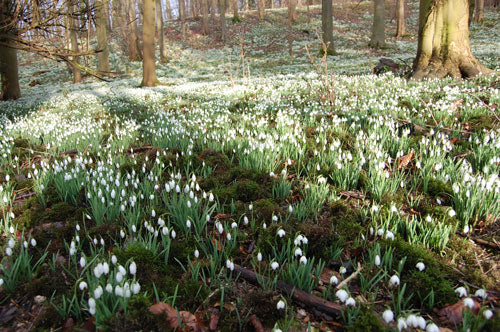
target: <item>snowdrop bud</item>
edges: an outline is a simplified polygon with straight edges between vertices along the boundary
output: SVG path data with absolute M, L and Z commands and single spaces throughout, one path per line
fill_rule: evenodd
M 262 261 L 262 254 L 259 252 L 257 255 L 257 259 L 259 262 Z
M 378 255 L 376 255 L 375 258 L 374 262 L 376 266 L 380 266 L 381 262 L 380 256 Z
M 329 282 L 331 283 L 329 284 L 333 284 L 337 285 L 338 283 L 338 278 L 334 275 L 332 275 Z
M 394 318 L 394 316 L 393 312 L 389 309 L 388 309 L 384 311 L 382 316 L 385 322 L 388 323 L 392 322 Z
M 423 271 L 425 268 L 425 264 L 423 262 L 419 262 L 416 264 L 416 268 L 420 271 Z
M 428 325 L 427 324 L 426 331 L 427 332 L 439 332 L 440 330 L 439 328 L 436 324 L 432 323 Z
M 455 293 L 460 297 L 468 296 L 467 295 L 467 290 L 463 287 L 457 287 L 459 288 L 455 289 Z
M 111 261 L 114 266 L 117 262 L 117 257 L 114 255 L 112 255 L 111 260 Z
M 279 263 L 275 261 L 271 263 L 271 266 L 272 270 L 276 270 L 279 266 Z
M 465 234 L 469 233 L 470 229 L 470 226 L 469 225 L 465 225 L 463 231 Z
M 87 283 L 85 281 L 81 281 L 79 284 L 79 289 L 82 291 L 87 288 Z
M 79 263 L 81 268 L 83 268 L 85 266 L 86 262 L 85 258 L 83 255 L 80 259 Z
M 276 308 L 277 306 L 277 310 L 280 310 L 285 308 L 285 302 L 281 300 L 279 301 L 278 302 Z
M 292 213 L 293 212 L 293 208 L 292 205 L 289 205 L 288 209 L 289 213 Z
M 349 296 L 347 292 L 345 290 L 341 289 L 335 293 L 336 298 L 338 298 L 340 302 L 345 302 Z
M 263 223 L 262 227 L 264 228 L 262 229 L 267 229 L 267 224 L 265 223 Z
M 37 242 L 33 237 L 30 242 L 31 246 L 34 247 L 37 245 Z
M 393 285 L 398 285 L 400 284 L 400 280 L 398 276 L 397 275 L 393 275 L 390 279 L 390 283 Z
M 191 226 L 191 221 L 190 220 L 186 220 L 186 227 L 189 229 Z
M 103 239 L 102 237 L 100 240 L 101 247 L 102 246 L 106 245 L 105 244 L 104 240 Z
M 230 233 L 228 233 L 227 232 L 226 237 L 229 242 L 231 239 L 232 238 Z
M 223 233 L 224 229 L 221 223 L 218 223 L 217 226 L 218 231 L 221 235 Z
M 356 305 L 356 301 L 351 297 L 350 297 L 346 300 L 345 304 L 346 302 L 346 306 L 354 306 Z
M 465 306 L 471 308 L 471 310 L 474 306 L 474 300 L 472 298 L 468 297 L 464 299 L 463 302 Z
M 137 267 L 135 262 L 132 262 L 129 267 L 129 270 L 131 275 L 135 275 L 137 270 Z
M 28 242 L 27 241 L 23 241 L 23 246 L 24 248 L 28 248 Z
M 248 221 L 249 222 L 247 215 L 246 217 L 245 215 L 243 221 L 244 219 L 244 225 L 248 225 Z
M 75 227 L 76 231 L 80 231 L 81 228 L 80 227 L 78 223 Z
M 174 229 L 173 231 L 172 229 L 171 234 L 172 239 L 175 239 L 176 235 L 176 233 Z
M 196 249 L 194 252 L 195 259 L 196 258 L 200 257 L 199 256 L 199 251 Z
M 250 204 L 248 207 L 249 210 L 251 211 L 253 208 L 253 204 Z

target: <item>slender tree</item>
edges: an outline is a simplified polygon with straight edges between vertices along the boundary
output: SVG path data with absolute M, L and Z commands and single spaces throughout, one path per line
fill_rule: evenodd
M 256 0 L 257 2 L 258 15 L 258 19 L 261 21 L 264 20 L 264 0 Z
M 77 12 L 76 3 L 68 3 L 68 10 L 71 14 L 71 17 L 69 19 L 69 41 L 71 48 L 72 53 L 79 53 L 77 30 L 78 30 L 78 16 L 72 14 Z M 82 81 L 81 70 L 80 72 L 79 66 L 78 57 L 73 56 L 71 57 L 72 63 L 73 83 L 78 83 Z
M 397 22 L 396 37 L 400 38 L 406 34 L 405 13 L 405 0 L 396 0 L 396 18 Z
M 185 4 L 184 0 L 178 0 L 179 8 L 179 14 L 178 18 L 181 24 L 181 32 L 182 36 L 185 36 L 186 32 L 185 21 L 186 15 L 186 11 Z
M 469 9 L 468 0 L 420 0 L 417 54 L 413 66 L 413 79 L 432 78 L 440 78 L 448 76 L 465 78 L 477 76 L 480 72 L 484 74 L 492 72 L 482 65 L 472 54 L 469 41 L 468 11 Z
M 160 48 L 160 61 L 163 62 L 167 62 L 166 47 L 165 49 L 164 38 L 164 26 L 163 13 L 161 0 L 156 0 L 156 23 L 158 30 L 158 41 Z
M 129 2 L 127 7 L 128 11 L 127 18 L 128 34 L 128 43 L 129 59 L 136 62 L 139 58 L 139 42 L 137 36 L 137 19 L 136 0 L 125 0 Z
M 211 19 L 211 24 L 215 26 L 216 24 L 215 19 L 217 4 L 217 0 L 209 0 L 210 2 L 210 9 Z
M 95 4 L 95 8 L 96 18 L 95 20 L 97 36 L 97 44 L 98 51 L 97 55 L 98 59 L 98 71 L 102 73 L 110 73 L 109 52 L 106 23 L 106 7 L 108 7 L 108 0 L 96 0 Z
M 474 19 L 474 22 L 480 23 L 483 22 L 484 18 L 484 0 L 476 0 L 476 7 Z
M 144 10 L 143 25 L 142 29 L 143 41 L 143 78 L 141 86 L 146 87 L 150 87 L 155 86 L 158 82 L 156 75 L 155 66 L 155 0 L 143 0 Z
M 208 0 L 201 0 L 202 21 L 202 34 L 207 35 L 208 33 Z
M 332 0 L 322 0 L 322 35 L 323 41 L 327 47 L 327 53 L 334 53 L 333 34 L 333 21 L 332 4 Z
M 172 12 L 170 2 L 170 0 L 165 0 L 166 5 L 165 9 L 166 8 L 167 19 L 170 20 L 172 20 Z
M 220 18 L 221 36 L 221 40 L 224 41 L 226 36 L 226 22 L 225 18 L 226 6 L 226 1 L 228 0 L 219 0 L 219 8 Z
M 17 29 L 16 25 L 17 21 L 14 18 L 15 5 L 13 1 L 2 1 L 0 4 L 0 65 L 1 87 L 0 100 L 11 100 L 18 99 L 21 95 L 19 83 L 18 69 L 17 52 L 9 37 L 13 38 L 17 37 Z
M 238 0 L 232 0 L 233 12 L 233 20 L 235 20 L 235 21 L 239 20 L 238 7 Z
M 377 48 L 385 46 L 385 0 L 373 0 L 374 6 L 374 16 L 372 30 L 371 39 L 368 45 L 374 48 Z

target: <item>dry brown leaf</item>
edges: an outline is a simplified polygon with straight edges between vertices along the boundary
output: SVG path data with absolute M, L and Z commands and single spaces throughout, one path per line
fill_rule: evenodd
M 227 219 L 231 218 L 231 216 L 233 215 L 229 214 L 220 213 L 216 215 L 215 218 L 216 219 Z
M 400 170 L 403 168 L 408 167 L 406 166 L 410 163 L 414 156 L 414 153 L 412 152 L 408 154 L 399 158 L 398 159 L 398 170 Z
M 215 331 L 217 329 L 218 323 L 220 317 L 220 313 L 218 311 L 217 313 L 213 313 L 211 316 L 209 324 L 209 328 L 211 331 Z
M 454 324 L 458 324 L 462 322 L 462 313 L 465 307 L 463 300 L 459 300 L 458 302 L 452 305 L 449 305 L 437 311 L 439 315 L 446 318 L 450 323 Z M 472 299 L 474 301 L 474 305 L 471 311 L 475 314 L 479 313 L 480 305 L 476 300 Z
M 175 330 L 179 328 L 179 323 L 181 323 L 184 331 L 201 332 L 206 331 L 206 328 L 203 323 L 200 317 L 191 313 L 187 311 L 178 311 L 167 303 L 161 302 L 151 305 L 149 309 L 153 314 L 158 315 L 163 313 L 166 315 L 166 319 L 170 327 Z
M 223 250 L 223 246 L 221 244 L 216 238 L 212 238 L 212 242 L 215 247 L 216 247 L 218 251 L 222 251 Z

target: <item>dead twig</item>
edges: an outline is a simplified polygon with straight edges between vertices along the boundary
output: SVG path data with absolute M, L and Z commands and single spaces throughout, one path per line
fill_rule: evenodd
M 362 267 L 360 263 L 358 261 L 357 270 L 354 272 L 348 277 L 341 282 L 336 286 L 336 289 L 340 289 L 346 285 L 347 285 L 348 282 L 352 280 L 358 276 L 362 269 Z

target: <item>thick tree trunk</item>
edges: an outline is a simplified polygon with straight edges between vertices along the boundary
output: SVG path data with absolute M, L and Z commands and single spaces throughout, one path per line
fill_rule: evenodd
M 325 43 L 328 53 L 333 52 L 334 54 L 333 31 L 333 21 L 332 4 L 332 0 L 322 0 L 322 33 L 323 43 Z
M 157 18 L 156 22 L 158 29 L 158 39 L 160 51 L 160 60 L 162 63 L 167 62 L 167 58 L 166 51 L 164 43 L 164 26 L 163 13 L 161 0 L 156 0 L 156 18 Z
M 129 59 L 136 62 L 139 58 L 139 51 L 137 33 L 137 17 L 136 4 L 135 0 L 129 0 L 128 11 L 128 24 L 129 36 L 128 41 Z
M 258 14 L 258 18 L 260 21 L 264 20 L 264 0 L 257 0 Z
M 226 5 L 226 1 L 228 0 L 219 0 L 219 6 L 220 18 L 221 36 L 221 40 L 224 41 L 226 36 L 226 22 L 225 17 Z
M 4 46 L 0 46 L 0 65 L 1 87 L 0 100 L 14 100 L 20 98 L 21 94 L 19 83 L 18 70 L 17 53 L 16 49 Z M 10 19 L 13 8 L 10 8 L 8 1 L 3 1 L 0 5 L 0 22 L 5 22 Z M 12 35 L 16 36 L 16 29 L 5 28 L 0 30 L 0 34 Z M 0 38 L 0 43 L 10 44 L 9 40 L 5 38 Z
M 296 0 L 288 0 L 288 14 L 289 20 L 294 23 L 297 18 L 296 8 L 297 2 Z
M 374 0 L 374 18 L 373 22 L 371 39 L 369 43 L 369 47 L 377 48 L 385 46 L 385 0 Z
M 155 0 L 144 0 L 144 7 L 143 28 L 142 32 L 143 36 L 143 78 L 141 86 L 150 87 L 155 86 L 158 82 L 156 75 L 155 68 Z
M 480 23 L 483 22 L 484 16 L 484 0 L 476 0 L 476 9 L 474 18 L 474 22 Z
M 202 34 L 207 35 L 208 33 L 208 0 L 201 0 L 202 21 Z
M 400 38 L 406 34 L 405 13 L 405 0 L 396 0 L 396 13 L 397 23 L 396 38 Z
M 70 27 L 69 28 L 69 34 L 71 49 L 73 53 L 78 53 L 79 51 L 77 35 L 78 19 L 75 17 L 69 17 L 69 23 Z M 72 67 L 73 77 L 73 83 L 78 83 L 82 81 L 82 76 L 79 68 L 78 67 L 78 57 L 71 57 L 71 59 L 74 63 Z M 76 5 L 69 3 L 69 8 L 70 13 L 76 13 Z
M 420 0 L 419 26 L 417 55 L 414 61 L 413 68 L 413 79 L 432 78 L 440 78 L 448 76 L 466 78 L 473 77 L 481 73 L 485 74 L 492 72 L 480 63 L 471 53 L 469 41 L 468 12 L 469 9 L 468 0 Z
M 106 20 L 106 8 L 108 5 L 108 0 L 96 0 L 95 4 L 96 18 L 95 25 L 96 23 L 97 41 L 97 47 L 100 53 L 97 53 L 98 61 L 98 71 L 102 73 L 110 73 L 109 55 L 109 51 L 107 35 Z

